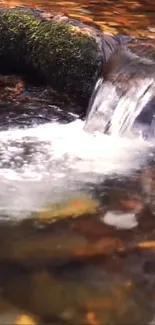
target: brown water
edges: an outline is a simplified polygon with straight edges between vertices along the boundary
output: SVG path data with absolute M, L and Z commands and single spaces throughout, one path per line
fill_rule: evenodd
M 32 131 L 12 131 L 0 132 L 1 172 L 0 178 L 1 184 L 0 198 L 1 202 L 0 251 L 0 324 L 48 324 L 93 325 L 154 324 L 155 306 L 155 180 L 154 153 L 154 144 L 148 146 L 136 140 L 130 142 L 106 137 L 96 140 L 84 138 L 80 125 L 75 123 L 70 131 L 59 127 L 62 137 L 58 142 L 58 128 L 53 126 L 50 132 L 51 125 Z M 75 18 L 79 18 L 86 22 L 96 22 L 108 33 L 124 32 L 155 41 L 155 4 L 150 1 L 30 1 L 23 2 L 17 1 L 1 1 L 2 5 L 12 5 L 23 4 L 66 13 Z M 3 105 L 1 110 L 5 124 L 17 123 L 17 117 L 8 106 L 4 106 L 5 97 L 2 93 Z M 15 96 L 14 105 L 23 118 L 22 127 L 31 110 L 30 104 L 17 104 Z M 50 176 L 55 173 L 56 178 L 59 171 L 67 175 L 63 182 Z M 44 102 L 43 117 L 51 119 L 50 112 Z M 36 171 L 37 175 L 45 174 L 43 179 L 32 180 Z M 21 80 L 16 81 L 16 90 L 22 87 Z M 60 115 L 60 120 L 67 121 L 68 117 Z M 59 198 L 59 203 L 55 203 L 54 197 Z M 31 213 L 31 219 L 23 218 Z M 56 116 L 53 108 L 51 116 Z M 34 108 L 32 117 L 35 123 Z M 22 213 L 15 218 L 18 211 Z M 73 136 L 74 143 L 70 142 Z M 69 159 L 66 153 L 70 153 Z

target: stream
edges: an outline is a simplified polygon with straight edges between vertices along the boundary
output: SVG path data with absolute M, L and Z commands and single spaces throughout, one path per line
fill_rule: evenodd
M 103 80 L 99 80 L 100 88 L 91 104 L 90 110 L 86 122 L 74 114 L 65 111 L 55 103 L 14 101 L 10 103 L 0 94 L 0 110 L 1 114 L 0 131 L 0 324 L 33 325 L 41 324 L 60 325 L 128 325 L 155 324 L 155 153 L 155 136 L 146 137 L 140 136 L 143 131 L 140 125 L 140 132 L 135 133 L 139 126 L 135 126 L 134 133 L 131 127 L 147 102 L 152 99 L 153 90 L 146 92 L 150 82 L 149 77 L 144 84 L 132 89 L 120 100 L 116 95 L 115 88 L 108 83 L 102 87 Z M 155 24 L 154 19 L 155 5 L 148 1 L 91 1 L 81 0 L 77 2 L 71 1 L 5 1 L 1 0 L 0 4 L 8 6 L 22 4 L 66 13 L 85 22 L 99 24 L 101 28 L 109 33 L 124 32 L 150 42 L 155 43 Z M 110 112 L 114 99 L 117 104 L 114 111 Z M 143 100 L 137 106 L 138 98 L 144 94 Z M 92 117 L 96 109 L 101 115 Z M 110 129 L 106 132 L 109 121 L 111 121 Z

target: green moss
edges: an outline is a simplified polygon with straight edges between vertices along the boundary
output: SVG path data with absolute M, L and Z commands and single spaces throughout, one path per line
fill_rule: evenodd
M 100 55 L 98 47 L 94 39 L 90 37 L 77 33 L 71 25 L 66 24 L 42 21 L 38 15 L 28 9 L 20 9 L 4 9 L 0 10 L 0 60 L 1 64 L 0 69 L 1 72 L 29 72 L 39 77 L 59 91 L 65 91 L 80 102 L 85 103 L 87 102 L 91 93 L 94 82 L 94 78 L 100 59 Z

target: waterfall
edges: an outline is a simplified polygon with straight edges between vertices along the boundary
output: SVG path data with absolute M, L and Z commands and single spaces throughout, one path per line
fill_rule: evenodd
M 118 56 L 117 58 L 116 67 L 112 59 L 109 64 L 111 69 L 109 74 L 109 66 L 106 78 L 100 77 L 97 81 L 92 94 L 87 112 L 84 130 L 91 133 L 97 131 L 108 134 L 121 136 L 130 133 L 136 122 L 138 117 L 144 112 L 150 114 L 152 122 L 149 127 L 149 133 L 154 127 L 154 117 L 153 110 L 150 112 L 149 104 L 154 97 L 155 91 L 155 87 L 154 76 L 151 70 L 153 63 L 147 60 L 142 61 L 132 54 L 134 56 L 128 63 L 127 61 L 130 57 L 130 53 L 126 55 L 127 57 L 123 62 L 120 57 L 121 63 L 118 64 Z M 149 69 L 148 75 L 145 76 L 145 72 L 146 68 Z M 135 59 L 133 68 L 133 59 Z M 116 60 L 116 56 L 114 56 L 115 62 Z

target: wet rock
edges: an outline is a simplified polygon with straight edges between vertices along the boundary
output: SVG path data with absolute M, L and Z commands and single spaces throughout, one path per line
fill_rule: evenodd
M 59 93 L 64 92 L 81 105 L 83 106 L 82 113 L 86 107 L 98 74 L 101 68 L 107 61 L 113 50 L 120 44 L 130 42 L 132 38 L 123 36 L 117 37 L 108 36 L 102 34 L 101 30 L 70 18 L 60 15 L 45 13 L 41 11 L 22 6 L 13 8 L 0 8 L 0 36 L 1 47 L 0 54 L 1 64 L 0 73 L 15 73 L 28 74 L 57 90 Z

